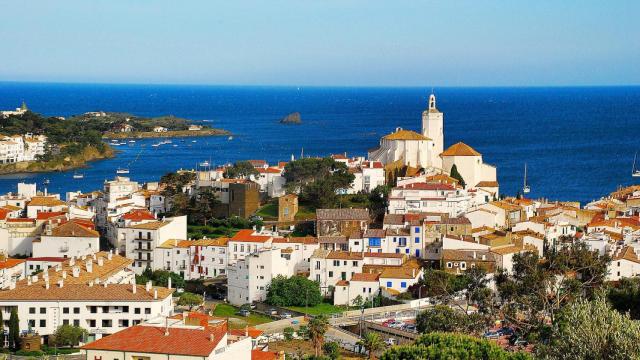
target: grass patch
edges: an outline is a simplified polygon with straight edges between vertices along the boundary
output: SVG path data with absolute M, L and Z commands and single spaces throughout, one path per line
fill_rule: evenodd
M 321 303 L 317 305 L 310 307 L 287 307 L 287 308 L 298 312 L 305 313 L 311 315 L 320 315 L 322 314 L 327 315 L 339 313 L 348 310 L 346 307 L 341 306 L 337 306 L 327 303 Z
M 278 216 L 278 205 L 275 203 L 268 203 L 259 209 L 256 213 L 256 215 L 263 217 L 265 220 L 269 218 L 277 218 Z
M 229 325 L 230 328 L 242 328 L 246 325 L 253 326 L 274 321 L 269 317 L 252 312 L 248 317 L 244 317 L 237 314 L 238 308 L 231 305 L 225 304 L 216 304 L 215 308 L 213 312 L 213 316 L 223 317 L 226 318 L 230 318 Z
M 296 213 L 295 218 L 297 220 L 307 220 L 314 219 L 316 214 L 315 208 L 309 205 L 305 204 L 299 204 L 298 212 Z

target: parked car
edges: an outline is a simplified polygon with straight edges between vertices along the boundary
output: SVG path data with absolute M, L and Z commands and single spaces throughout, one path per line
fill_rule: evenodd
M 248 317 L 250 315 L 250 311 L 245 309 L 238 311 L 238 315 L 245 317 Z
M 395 338 L 390 338 L 386 339 L 385 343 L 390 346 L 398 345 L 397 344 L 397 342 Z
M 272 308 L 268 310 L 268 312 L 269 314 L 274 316 L 278 314 L 277 310 L 274 308 Z
M 288 319 L 292 317 L 293 316 L 289 313 L 285 313 L 287 312 L 283 313 L 280 314 L 281 318 L 286 319 Z
M 496 331 L 489 331 L 484 334 L 484 337 L 491 339 L 496 339 L 500 337 L 500 334 Z

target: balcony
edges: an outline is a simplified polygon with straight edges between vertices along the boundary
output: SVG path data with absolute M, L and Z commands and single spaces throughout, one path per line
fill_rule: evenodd
M 68 245 L 62 245 L 64 246 L 60 246 L 59 251 L 62 253 L 64 253 L 69 251 L 69 249 Z
M 132 250 L 142 252 L 150 252 L 154 250 L 151 248 L 144 248 L 140 247 L 136 247 Z
M 132 240 L 137 241 L 153 241 L 153 239 L 149 238 L 139 238 L 137 237 Z

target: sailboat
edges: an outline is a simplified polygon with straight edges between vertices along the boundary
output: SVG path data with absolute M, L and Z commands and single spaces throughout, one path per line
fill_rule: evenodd
M 524 173 L 524 178 L 523 193 L 525 194 L 530 193 L 530 187 L 531 186 L 527 185 L 527 166 L 525 162 Z
M 129 169 L 127 168 L 118 168 L 116 171 L 117 174 L 129 174 Z
M 80 173 L 77 173 L 77 172 L 73 174 L 73 179 L 82 179 L 84 178 L 84 174 Z
M 640 177 L 640 168 L 637 168 L 636 165 L 637 153 L 638 155 L 637 151 L 636 154 L 634 156 L 634 160 L 632 170 L 632 177 Z

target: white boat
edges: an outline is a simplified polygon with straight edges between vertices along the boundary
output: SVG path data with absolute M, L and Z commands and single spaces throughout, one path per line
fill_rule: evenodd
M 81 173 L 74 173 L 73 175 L 73 179 L 83 179 L 84 177 L 85 176 Z
M 524 180 L 523 193 L 525 194 L 530 193 L 530 187 L 531 186 L 527 185 L 527 166 L 525 162 L 524 173 Z
M 129 140 L 129 143 L 134 143 L 137 141 L 133 140 Z
M 636 162 L 638 153 L 636 151 L 636 153 L 634 156 L 634 160 L 632 170 L 632 177 L 640 177 L 640 168 L 637 168 L 636 166 Z
M 44 185 L 49 185 L 50 184 L 50 180 L 49 179 L 45 179 L 43 182 Z
M 162 143 L 157 143 L 155 144 L 150 145 L 153 147 L 160 147 L 158 146 L 162 145 Z
M 129 169 L 125 168 L 118 168 L 116 171 L 117 174 L 129 174 Z
M 197 141 L 196 140 L 192 140 L 192 143 L 196 143 Z
M 228 142 L 229 141 L 233 140 L 233 136 L 229 136 L 228 138 Z
M 200 163 L 199 166 L 204 167 L 209 167 L 210 165 L 210 163 L 209 162 L 205 160 L 205 161 Z

